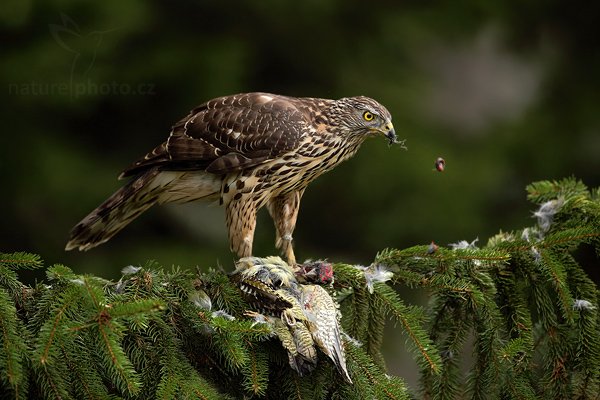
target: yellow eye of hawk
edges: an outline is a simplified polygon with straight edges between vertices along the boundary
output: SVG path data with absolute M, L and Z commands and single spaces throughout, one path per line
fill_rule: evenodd
M 364 120 L 369 121 L 373 120 L 374 119 L 374 115 L 370 112 L 369 111 L 365 111 L 363 114 L 363 116 Z

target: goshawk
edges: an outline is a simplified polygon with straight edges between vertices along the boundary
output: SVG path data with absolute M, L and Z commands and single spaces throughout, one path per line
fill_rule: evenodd
M 388 110 L 372 98 L 360 96 L 334 100 L 314 98 L 297 98 L 265 93 L 244 93 L 213 99 L 192 110 L 187 116 L 174 125 L 168 139 L 124 171 L 119 178 L 130 177 L 130 181 L 112 195 L 73 228 L 66 249 L 88 250 L 108 240 L 143 212 L 155 204 L 182 203 L 200 200 L 215 201 L 225 206 L 227 224 L 231 248 L 239 257 L 251 257 L 257 210 L 266 206 L 276 226 L 276 244 L 291 265 L 295 265 L 292 237 L 302 196 L 308 184 L 317 177 L 355 154 L 366 138 L 379 135 L 387 137 L 391 143 L 397 140 Z

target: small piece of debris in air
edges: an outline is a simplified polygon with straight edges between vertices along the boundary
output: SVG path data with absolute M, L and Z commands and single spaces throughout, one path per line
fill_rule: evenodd
M 436 160 L 434 165 L 436 170 L 439 172 L 443 172 L 445 168 L 445 161 L 442 157 L 438 157 Z

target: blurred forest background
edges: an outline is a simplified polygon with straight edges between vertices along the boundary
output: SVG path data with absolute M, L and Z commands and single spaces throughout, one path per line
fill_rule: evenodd
M 556 1 L 372 1 L 341 0 L 277 1 L 150 1 L 4 0 L 0 9 L 2 124 L 0 155 L 1 190 L 0 251 L 29 251 L 41 254 L 48 264 L 61 262 L 83 272 L 115 279 L 123 266 L 153 259 L 166 266 L 232 268 L 222 209 L 199 204 L 152 209 L 103 246 L 84 253 L 63 251 L 70 228 L 121 185 L 116 179 L 121 170 L 165 139 L 172 125 L 196 105 L 216 96 L 248 91 L 264 91 L 290 95 L 333 98 L 365 94 L 378 100 L 390 109 L 399 139 L 406 139 L 407 150 L 374 139 L 365 143 L 357 156 L 314 182 L 305 194 L 295 235 L 297 257 L 369 264 L 380 249 L 436 242 L 442 244 L 479 238 L 481 244 L 500 230 L 515 230 L 531 223 L 532 207 L 525 199 L 525 186 L 531 181 L 576 176 L 591 188 L 600 185 L 600 3 Z M 274 232 L 267 214 L 263 209 L 255 239 L 255 255 L 274 254 Z M 433 162 L 441 155 L 447 162 L 446 172 L 435 172 Z

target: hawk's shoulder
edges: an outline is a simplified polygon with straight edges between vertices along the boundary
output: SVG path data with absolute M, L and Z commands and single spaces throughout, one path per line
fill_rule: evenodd
M 121 177 L 133 175 L 154 166 L 172 170 L 201 169 L 220 174 L 251 167 L 295 149 L 303 137 L 312 131 L 312 125 L 315 116 L 330 100 L 307 98 L 297 98 L 266 93 L 254 92 L 221 97 L 210 100 L 193 109 L 189 114 L 174 125 L 168 139 L 122 173 Z

